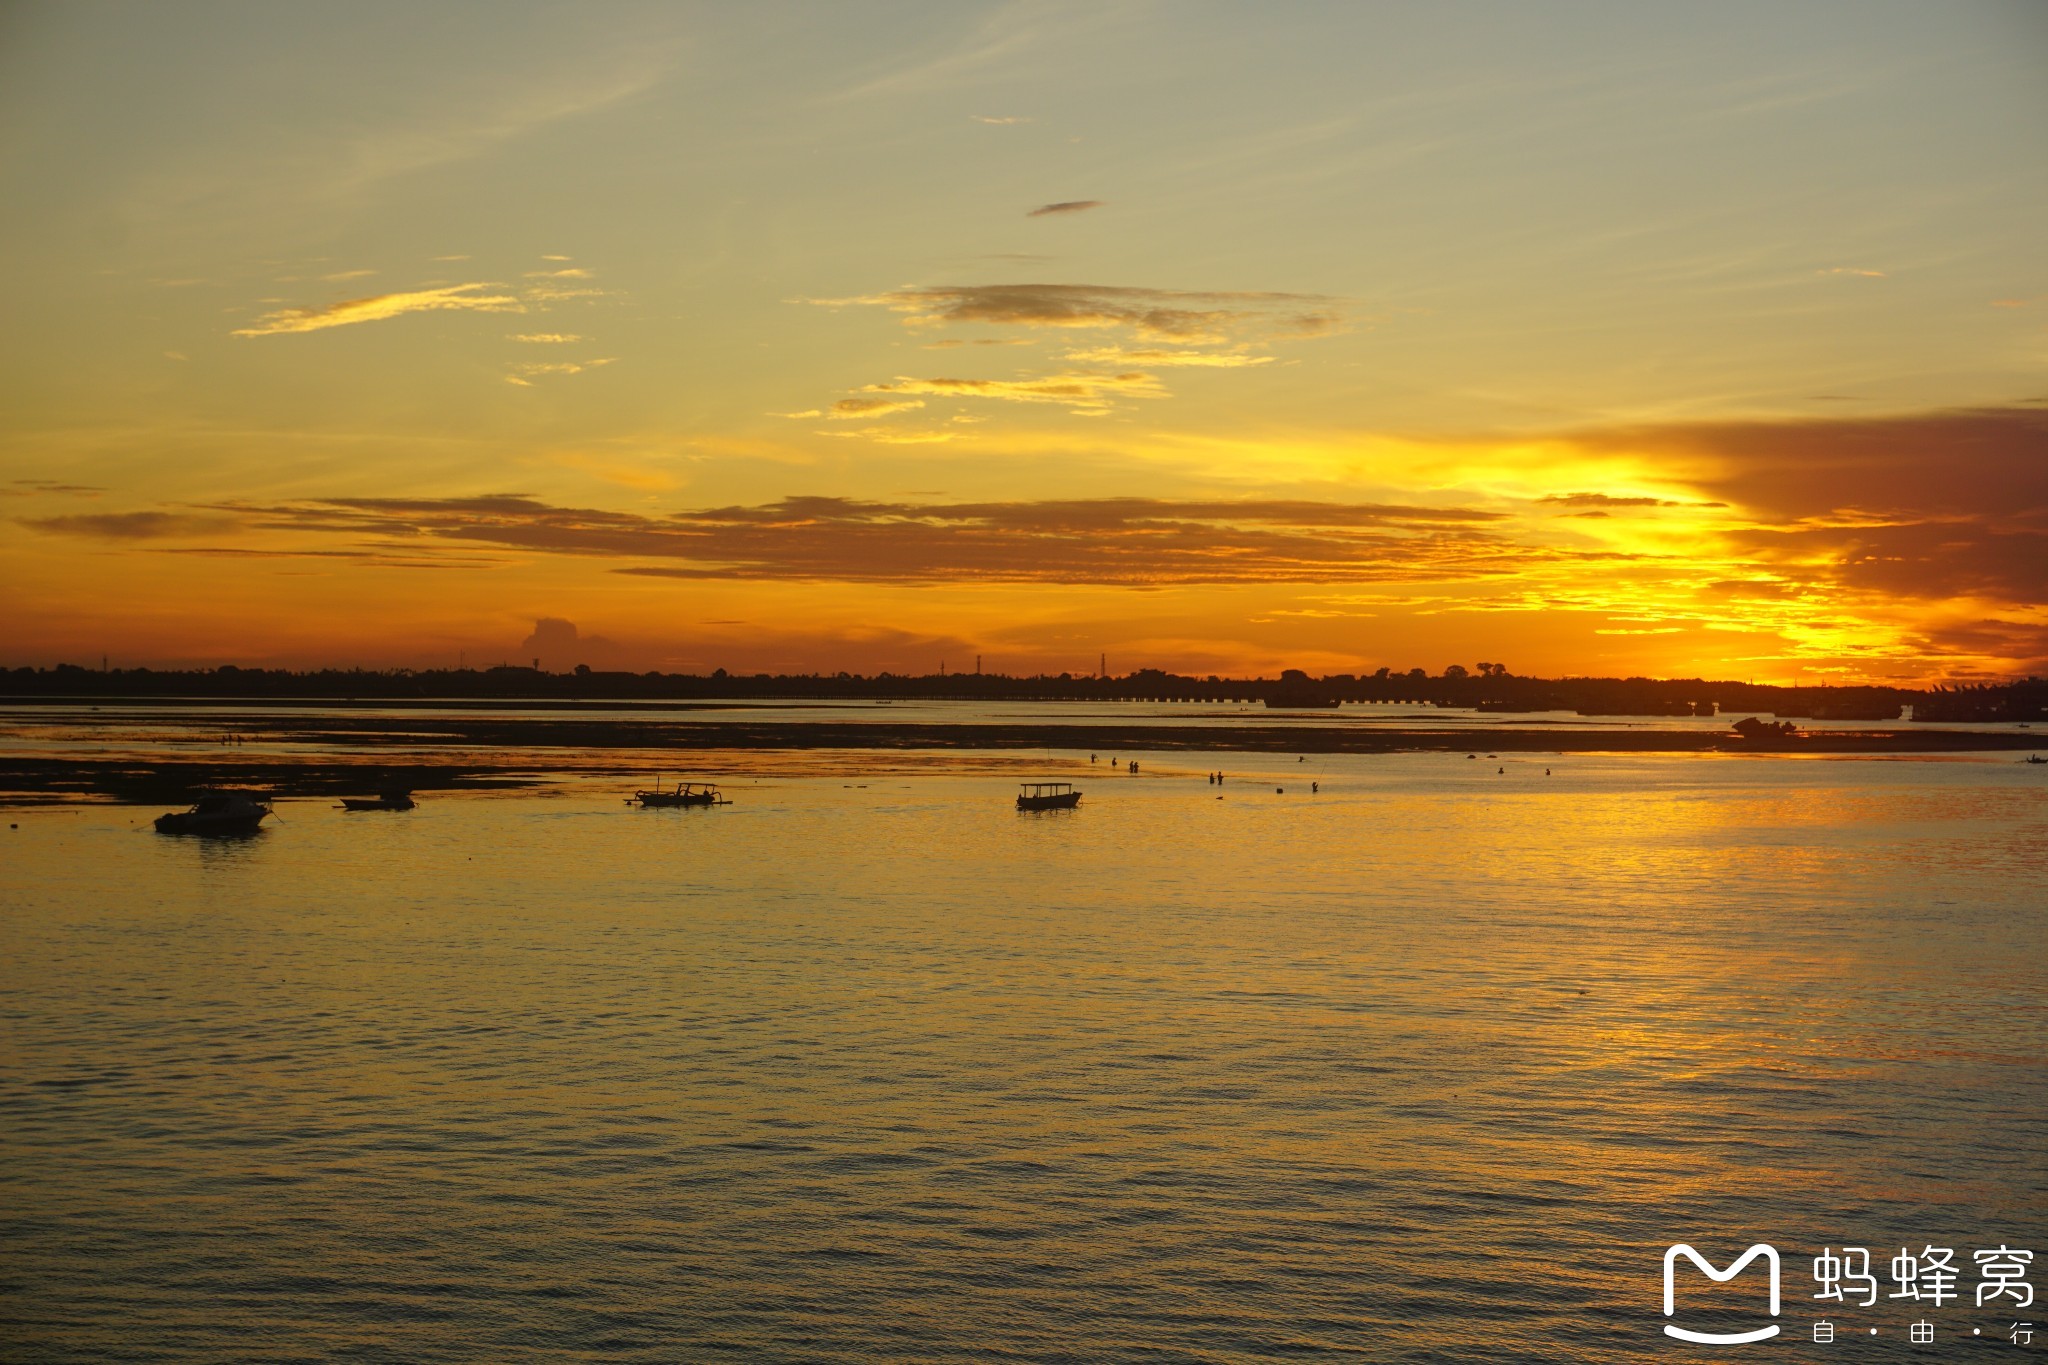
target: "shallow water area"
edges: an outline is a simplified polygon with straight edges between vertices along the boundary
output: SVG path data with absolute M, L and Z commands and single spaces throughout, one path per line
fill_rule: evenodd
M 1317 1354 L 1389 1360 L 1626 1360 L 1698 1352 L 1661 1337 L 1659 1255 L 1682 1240 L 1725 1260 L 1759 1239 L 1786 1249 L 1786 1337 L 1814 1318 L 1804 1259 L 1830 1244 L 2034 1247 L 2048 1240 L 2042 849 L 2048 842 L 2048 783 L 2010 757 L 1802 760 L 1757 757 L 1137 754 L 1138 773 L 1070 754 L 950 755 L 711 755 L 731 807 L 642 812 L 613 780 L 569 774 L 544 792 L 427 796 L 415 812 L 344 814 L 325 801 L 281 801 L 275 826 L 241 841 L 156 837 L 143 809 L 91 807 L 10 812 L 6 834 L 1 1256 L 12 1350 L 39 1360 L 1269 1360 Z M 1082 786 L 1080 810 L 1018 814 L 1015 783 L 1040 776 Z M 1858 1358 L 1907 1358 L 1903 1307 L 1856 1318 L 1884 1327 Z M 1952 1303 L 1936 1316 L 1945 1333 L 2004 1332 L 2008 1315 Z

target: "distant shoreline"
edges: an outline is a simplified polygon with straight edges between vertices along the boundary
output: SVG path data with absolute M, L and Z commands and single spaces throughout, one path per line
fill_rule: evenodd
M 611 708 L 788 704 L 833 705 L 886 702 L 1037 703 L 1144 703 L 1174 705 L 1270 705 L 1277 710 L 1322 710 L 1343 706 L 1425 706 L 1516 716 L 1562 711 L 1589 717 L 1706 718 L 1744 713 L 1881 724 L 1901 719 L 1976 724 L 2048 720 L 2048 680 L 2033 678 L 1915 688 L 1871 683 L 1784 685 L 1729 679 L 1513 675 L 1499 664 L 1450 665 L 1434 677 L 1422 669 L 1316 676 L 1288 668 L 1277 679 L 1181 675 L 1148 668 L 1123 675 L 966 673 L 853 675 L 688 674 L 542 670 L 538 659 L 531 666 L 413 670 L 326 669 L 309 672 L 228 665 L 203 670 L 100 669 L 63 663 L 53 668 L 0 668 L 0 696 L 30 706 L 72 703 L 206 705 L 411 706 L 440 703 L 478 709 L 519 703 Z

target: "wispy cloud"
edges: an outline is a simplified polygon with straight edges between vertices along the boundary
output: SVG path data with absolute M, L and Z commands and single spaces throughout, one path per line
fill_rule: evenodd
M 973 30 L 953 39 L 941 33 L 903 53 L 891 51 L 891 59 L 903 58 L 903 64 L 879 73 L 837 94 L 834 99 L 844 100 L 927 92 L 965 85 L 983 79 L 982 73 L 992 64 L 1017 58 L 1055 31 L 1034 8 L 999 7 L 986 14 Z
M 851 430 L 827 430 L 817 434 L 836 438 L 863 439 L 883 444 L 902 445 L 940 444 L 955 440 L 959 433 L 945 429 L 885 427 L 875 426 Z
M 1035 217 L 1078 213 L 1104 206 L 1106 201 L 1092 200 L 1055 201 L 1028 211 L 1024 216 Z
M 1887 272 L 1853 267 L 1837 266 L 1817 270 L 1816 274 L 1836 276 L 1847 276 L 1867 278 L 1887 278 Z
M 1011 284 L 910 287 L 867 296 L 808 300 L 823 306 L 875 306 L 900 314 L 909 327 L 928 327 L 976 324 L 1038 328 L 1129 329 L 1146 338 L 1183 342 L 1213 342 L 1233 333 L 1303 336 L 1329 331 L 1339 319 L 1342 301 L 1328 296 L 1272 292 L 1167 290 L 1137 287 L 1072 284 L 1021 283 Z
M 581 342 L 585 339 L 581 335 L 562 333 L 522 333 L 524 334 L 510 334 L 509 339 L 523 343 L 538 344 L 568 344 Z
M 845 398 L 835 402 L 827 416 L 836 420 L 872 419 L 900 412 L 924 408 L 925 404 L 921 399 L 898 400 L 886 399 Z
M 1030 344 L 1030 333 L 1046 329 L 1128 331 L 1140 340 L 1172 345 L 1088 347 L 1070 352 L 1064 358 L 1089 368 L 1044 375 L 1023 374 L 1007 378 L 906 377 L 862 387 L 861 393 L 904 394 L 1064 405 L 1072 416 L 1098 417 L 1109 413 L 1119 400 L 1167 397 L 1167 390 L 1149 370 L 1156 368 L 1244 369 L 1271 363 L 1274 357 L 1253 352 L 1276 342 L 1325 335 L 1340 325 L 1342 300 L 1326 296 L 1276 292 L 1164 290 L 1143 287 L 1028 283 L 1022 284 L 912 287 L 854 298 L 804 300 L 817 306 L 875 306 L 896 313 L 912 329 L 974 325 L 1020 329 L 1027 336 L 946 337 L 927 344 L 927 349 Z
M 539 362 L 518 362 L 506 376 L 506 382 L 522 387 L 530 387 L 535 379 L 547 376 L 564 376 L 573 375 L 615 363 L 617 357 L 602 357 L 575 361 Z
M 499 91 L 463 101 L 444 112 L 407 118 L 397 109 L 382 121 L 345 135 L 328 150 L 328 172 L 316 188 L 330 198 L 353 197 L 392 179 L 467 160 L 540 129 L 620 103 L 653 87 L 665 75 L 669 54 L 652 47 L 636 52 L 614 51 L 593 55 L 557 72 L 531 72 L 518 79 L 508 75 Z
M 1105 347 L 1066 352 L 1064 358 L 1078 362 L 1122 366 L 1238 368 L 1270 363 L 1276 358 L 1270 355 L 1253 355 L 1238 351 L 1221 352 Z
M 73 496 L 96 497 L 108 490 L 100 486 L 68 483 L 35 478 L 14 479 L 9 485 L 0 486 L 0 497 Z
M 232 335 L 249 337 L 302 333 L 393 318 L 416 312 L 455 310 L 498 312 L 525 312 L 521 299 L 509 294 L 480 294 L 475 291 L 493 289 L 501 286 L 482 282 L 371 296 L 326 305 L 288 308 L 267 314 L 248 327 L 236 329 Z
M 675 489 L 681 485 L 682 479 L 671 469 L 648 463 L 579 451 L 560 452 L 549 457 L 552 463 L 575 470 L 608 483 L 644 492 L 660 492 Z
M 1015 402 L 1063 404 L 1074 410 L 1099 411 L 1107 409 L 1116 398 L 1163 398 L 1165 391 L 1154 377 L 1140 372 L 1105 373 L 1093 372 L 1069 372 L 1034 378 L 1009 380 L 993 379 L 900 377 L 893 381 L 864 386 L 863 393 L 936 395 L 951 398 L 980 398 Z
M 118 541 L 133 541 L 217 535 L 235 528 L 237 520 L 227 516 L 159 511 L 138 511 L 126 513 L 81 514 L 41 518 L 24 518 L 21 523 L 41 531 L 88 538 Z
M 621 15 L 615 24 L 553 27 L 547 43 L 502 43 L 489 61 L 478 61 L 480 37 L 474 32 L 415 30 L 383 52 L 377 98 L 333 106 L 333 117 L 249 118 L 211 138 L 188 140 L 149 160 L 128 187 L 125 210 L 140 220 L 201 224 L 220 241 L 274 239 L 282 215 L 307 231 L 332 227 L 340 216 L 364 211 L 393 183 L 483 156 L 547 129 L 626 101 L 655 87 L 672 68 L 680 42 L 653 29 L 664 24 Z M 291 95 L 305 109 L 326 108 L 330 94 L 317 79 Z M 204 45 L 211 20 L 195 14 L 182 26 L 193 42 Z M 525 21 L 507 13 L 501 23 L 508 32 Z M 336 73 L 339 79 L 348 61 L 335 51 Z
M 1546 504 L 1555 504 L 1575 508 L 1595 508 L 1600 509 L 1660 507 L 1678 507 L 1692 504 L 1646 496 L 1619 496 L 1596 492 L 1575 492 L 1573 493 L 1544 495 L 1539 501 Z M 1718 507 L 1726 504 L 1711 504 Z
M 595 287 L 579 287 L 573 279 L 566 283 L 558 278 L 541 277 L 534 279 L 522 289 L 523 298 L 529 303 L 540 306 L 580 299 L 593 299 L 613 296 L 617 292 Z M 587 274 L 575 278 L 588 279 Z
M 1032 122 L 1032 118 L 1021 116 L 1001 116 L 971 115 L 973 121 L 990 125 L 1018 125 Z

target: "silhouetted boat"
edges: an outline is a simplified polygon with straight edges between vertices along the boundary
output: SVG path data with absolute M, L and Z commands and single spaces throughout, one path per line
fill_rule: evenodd
M 387 791 L 374 798 L 342 798 L 341 804 L 344 809 L 350 811 L 401 811 L 415 809 L 416 803 L 409 791 Z
M 721 793 L 715 783 L 677 783 L 673 791 L 660 788 L 638 791 L 630 801 L 644 808 L 659 808 L 712 806 L 731 803 Z
M 263 797 L 237 792 L 205 794 L 186 811 L 162 814 L 154 822 L 155 831 L 166 834 L 229 835 L 255 833 L 264 818 L 272 814 L 268 801 Z
M 2048 764 L 2048 759 L 2043 758 L 2037 754 L 2031 754 L 2023 761 L 2030 765 L 2039 765 Z
M 1030 810 L 1066 809 L 1076 807 L 1083 793 L 1072 789 L 1071 784 L 1063 782 L 1020 783 L 1022 790 L 1016 800 L 1017 810 Z

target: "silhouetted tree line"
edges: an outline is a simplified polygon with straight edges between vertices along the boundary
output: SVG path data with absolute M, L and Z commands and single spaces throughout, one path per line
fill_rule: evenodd
M 1435 676 L 1422 669 L 1313 677 L 1288 669 L 1277 679 L 1184 676 L 1147 668 L 1117 678 L 1070 674 L 1017 676 L 996 673 L 743 675 L 717 670 L 708 675 L 595 671 L 583 666 L 561 673 L 514 665 L 481 669 L 296 671 L 228 666 L 202 670 L 90 669 L 76 665 L 0 670 L 0 695 L 16 697 L 139 697 L 212 699 L 658 701 L 774 699 L 905 700 L 911 699 L 1243 702 L 1315 707 L 1342 704 L 1384 704 L 1475 708 L 1505 714 L 1560 710 L 1592 716 L 1674 716 L 1748 712 L 1803 719 L 1894 720 L 1910 705 L 1915 720 L 2024 721 L 2048 718 L 2048 679 L 1916 689 L 1875 686 L 1782 687 L 1727 680 L 1626 678 L 1524 678 L 1493 662 L 1470 669 L 1454 664 Z

